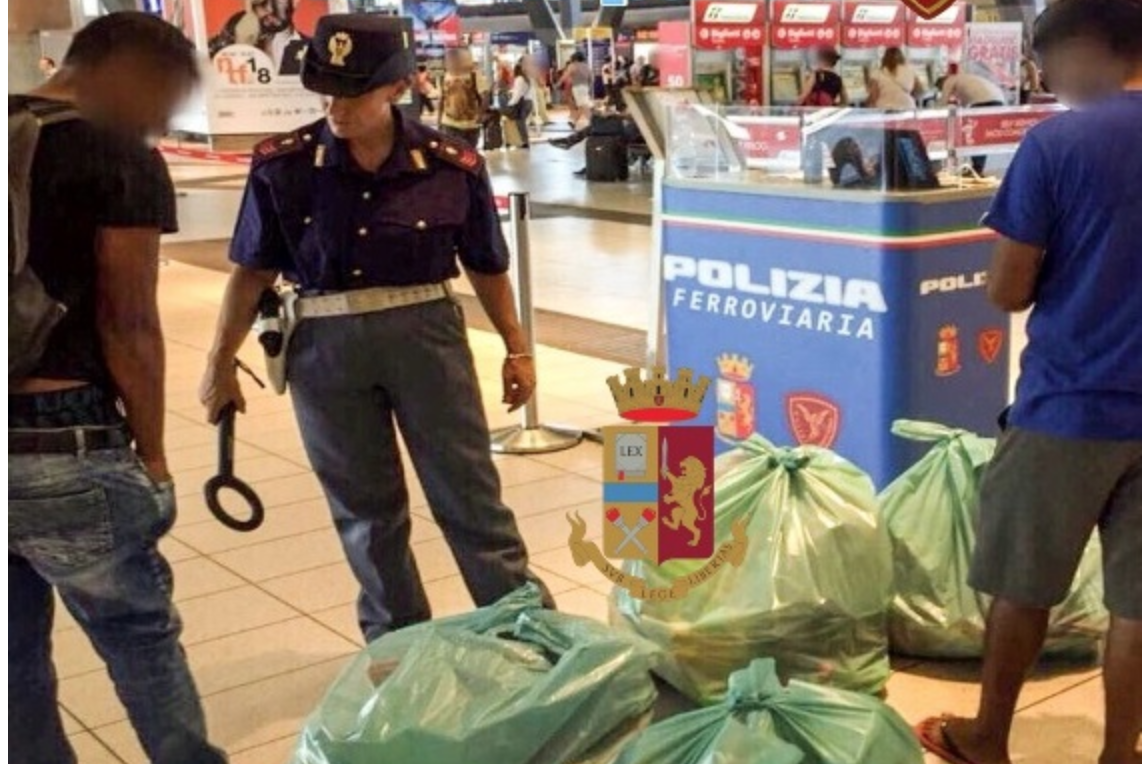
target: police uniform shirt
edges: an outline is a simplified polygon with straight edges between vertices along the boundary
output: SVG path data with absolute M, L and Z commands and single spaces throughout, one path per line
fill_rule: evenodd
M 347 144 L 333 136 L 324 120 L 292 134 L 270 139 L 257 147 L 230 252 L 232 261 L 247 268 L 278 271 L 307 291 L 341 291 L 381 286 L 402 286 L 442 282 L 459 276 L 457 259 L 473 272 L 492 275 L 506 273 L 510 260 L 483 159 L 473 148 L 396 114 L 396 135 L 391 155 L 375 174 L 363 171 L 354 163 Z

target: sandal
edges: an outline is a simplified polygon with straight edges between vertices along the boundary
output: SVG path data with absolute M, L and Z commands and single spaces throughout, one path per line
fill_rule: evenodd
M 965 756 L 946 733 L 947 723 L 955 717 L 948 715 L 937 717 L 929 717 L 915 726 L 914 731 L 922 747 L 929 752 L 952 764 L 977 764 Z

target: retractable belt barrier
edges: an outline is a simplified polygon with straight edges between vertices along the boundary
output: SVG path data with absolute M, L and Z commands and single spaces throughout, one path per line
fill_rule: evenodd
M 506 199 L 509 224 L 509 240 L 512 251 L 512 275 L 516 288 L 516 300 L 522 330 L 526 339 L 526 351 L 533 359 L 535 355 L 534 316 L 530 254 L 528 194 L 524 193 L 511 193 L 506 197 L 496 196 L 496 205 L 503 215 L 500 199 Z M 582 441 L 584 433 L 576 428 L 547 426 L 540 423 L 538 409 L 537 390 L 532 395 L 524 407 L 522 424 L 498 430 L 492 433 L 491 446 L 493 452 L 507 454 L 528 454 L 554 452 L 574 447 Z
M 251 486 L 235 476 L 234 467 L 236 406 L 230 403 L 222 410 L 219 421 L 218 474 L 208 480 L 204 487 L 205 502 L 209 510 L 220 523 L 233 530 L 241 532 L 251 532 L 260 527 L 265 520 L 265 508 L 260 498 Z M 250 510 L 245 520 L 230 514 L 222 504 L 221 495 L 224 490 L 232 491 L 244 500 Z M 243 362 L 236 361 L 237 367 L 252 377 L 261 388 L 265 386 Z

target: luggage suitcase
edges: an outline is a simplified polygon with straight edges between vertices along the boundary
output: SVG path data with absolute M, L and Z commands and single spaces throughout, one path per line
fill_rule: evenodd
M 484 125 L 483 142 L 483 151 L 493 151 L 502 148 L 504 144 L 504 134 L 500 116 L 497 112 L 487 120 Z
M 629 169 L 625 142 L 620 138 L 610 136 L 602 137 L 590 136 L 586 141 L 586 180 L 591 181 L 609 182 L 626 181 L 629 177 Z

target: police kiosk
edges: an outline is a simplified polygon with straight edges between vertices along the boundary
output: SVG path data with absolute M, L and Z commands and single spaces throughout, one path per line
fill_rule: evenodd
M 680 105 L 676 94 L 669 97 L 656 225 L 655 310 L 650 357 L 674 369 L 686 367 L 717 381 L 695 423 L 714 425 L 722 452 L 756 433 L 782 445 L 814 445 L 833 449 L 869 473 L 880 489 L 918 459 L 926 448 L 892 436 L 891 425 L 898 418 L 930 420 L 988 435 L 996 433 L 996 417 L 1008 403 L 1011 359 L 1009 317 L 987 303 L 985 287 L 994 234 L 980 224 L 999 182 L 995 179 L 963 180 L 932 160 L 927 147 L 953 168 L 958 117 L 947 110 L 892 115 L 836 109 L 812 112 L 720 109 L 701 102 Z M 699 159 L 682 164 L 670 158 L 680 142 L 669 125 L 686 125 L 685 150 Z M 706 134 L 694 137 L 696 121 L 707 125 Z M 652 118 L 655 110 L 644 103 L 640 111 Z

